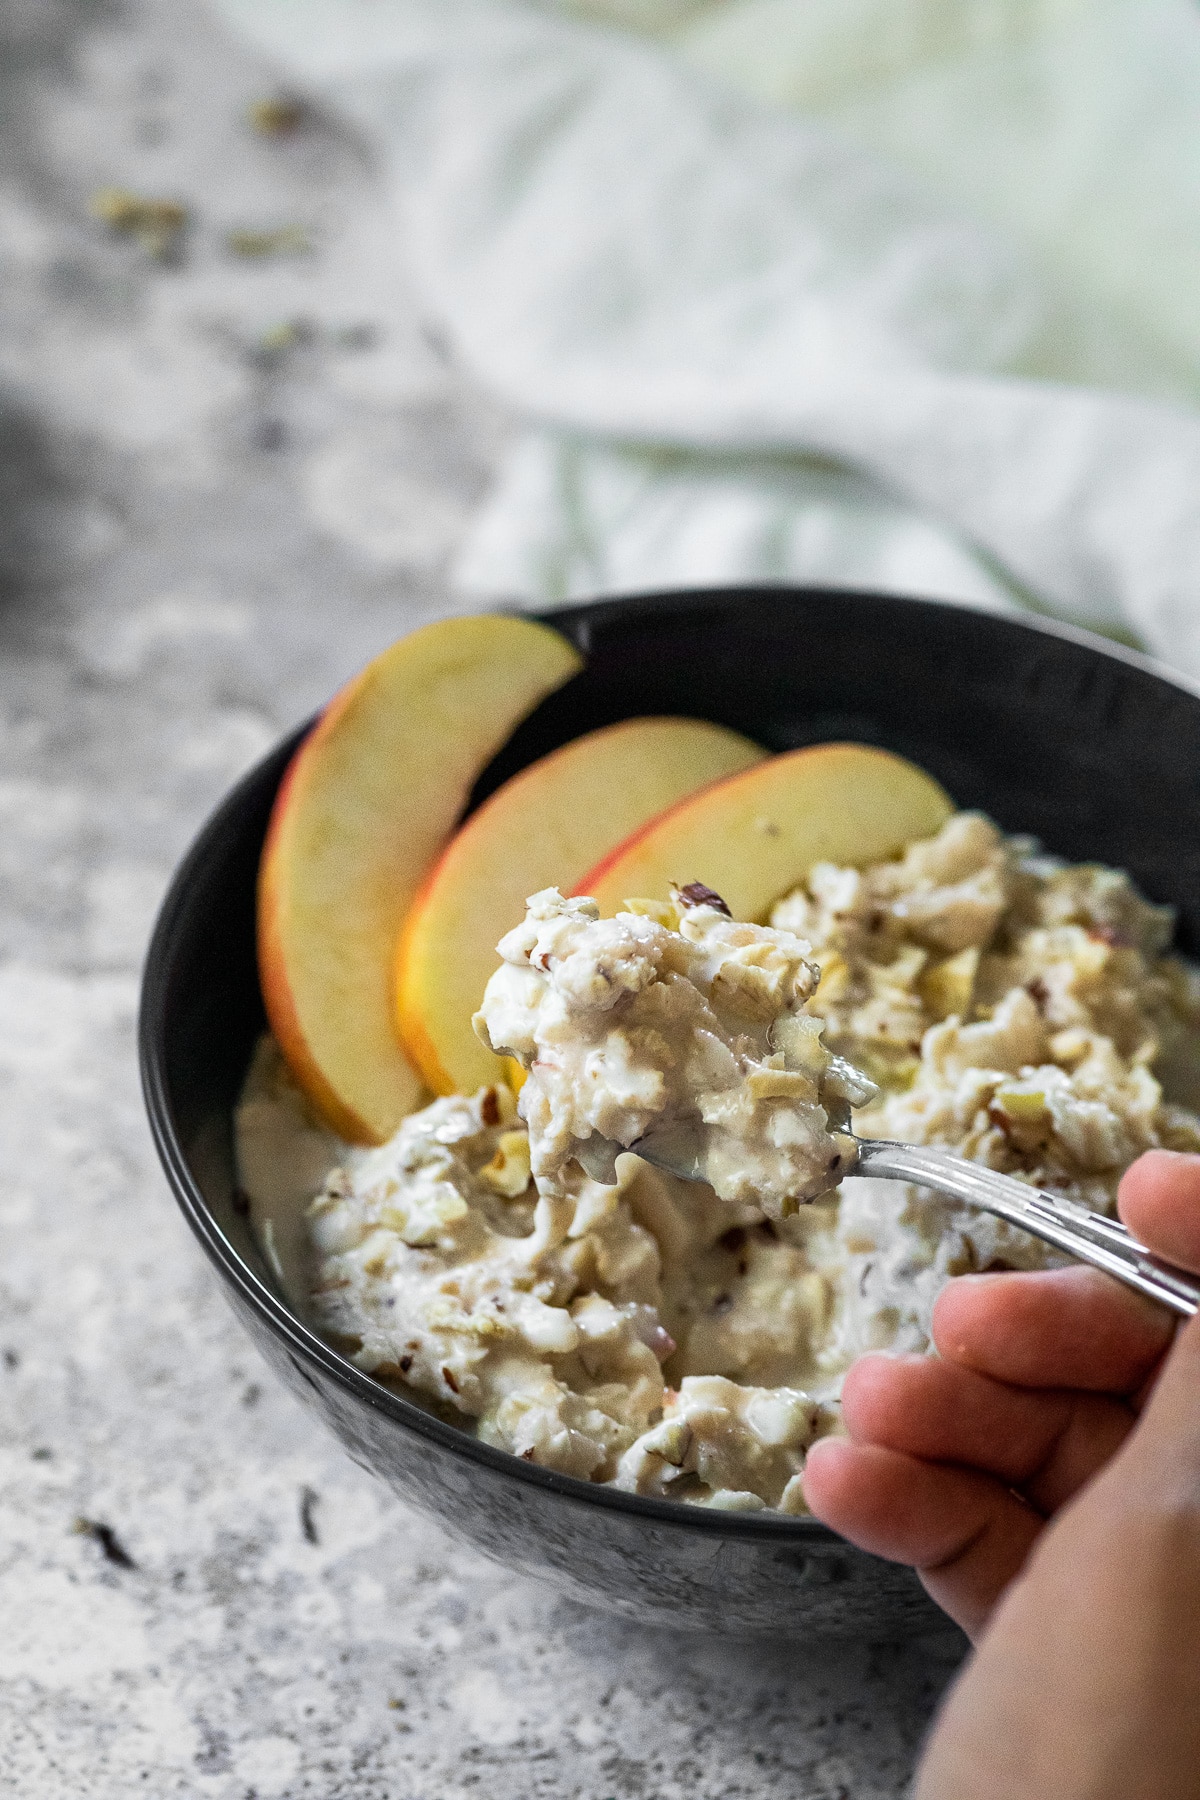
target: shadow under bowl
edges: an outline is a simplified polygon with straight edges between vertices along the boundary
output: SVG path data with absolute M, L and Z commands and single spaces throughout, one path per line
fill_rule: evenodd
M 152 1131 L 174 1195 L 220 1276 L 227 1296 L 269 1363 L 333 1430 L 353 1459 L 474 1548 L 583 1600 L 645 1622 L 745 1635 L 899 1637 L 945 1623 L 910 1571 L 860 1552 L 814 1519 L 718 1512 L 630 1495 L 540 1468 L 483 1444 L 373 1381 L 293 1316 L 253 1238 L 235 1182 L 231 1118 L 255 1042 L 265 1024 L 255 957 L 255 877 L 271 803 L 302 729 L 281 743 L 225 799 L 182 862 L 162 907 L 145 967 L 140 1020 L 141 1069 Z M 583 650 L 588 666 L 521 726 L 475 786 L 473 806 L 519 768 L 577 735 L 626 717 L 658 712 L 696 715 L 746 732 L 776 752 L 831 739 L 877 744 L 907 756 L 938 778 L 961 806 L 984 809 L 1007 831 L 1031 833 L 1064 858 L 1125 867 L 1150 897 L 1178 908 L 1180 949 L 1194 952 L 1200 937 L 1200 695 L 1138 656 L 1083 633 L 939 603 L 838 591 L 774 588 L 671 593 L 570 607 L 545 617 Z

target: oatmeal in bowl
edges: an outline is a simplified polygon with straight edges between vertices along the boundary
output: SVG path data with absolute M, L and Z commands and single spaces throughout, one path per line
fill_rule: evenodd
M 1045 1267 L 1055 1254 L 1013 1226 L 920 1189 L 852 1176 L 851 1116 L 857 1133 L 941 1146 L 1102 1211 L 1112 1211 L 1119 1175 L 1147 1147 L 1200 1149 L 1200 1120 L 1163 1082 L 1186 1079 L 1200 1041 L 1200 980 L 1167 950 L 1172 920 L 1115 870 L 1057 863 L 973 813 L 954 813 L 939 833 L 863 868 L 819 864 L 773 908 L 769 927 L 732 920 L 719 896 L 699 884 L 602 919 L 594 902 L 549 890 L 531 897 L 525 921 L 503 937 L 476 1023 L 486 1043 L 526 1066 L 518 1097 L 505 1082 L 430 1103 L 377 1150 L 328 1143 L 329 1171 L 306 1208 L 313 1315 L 363 1370 L 416 1396 L 488 1443 L 566 1475 L 719 1509 L 803 1512 L 803 1454 L 817 1437 L 839 1430 L 839 1383 L 855 1355 L 872 1348 L 928 1349 L 931 1304 L 948 1278 L 977 1269 Z M 263 1130 L 263 1108 L 304 1109 L 270 1041 L 260 1049 L 238 1117 L 243 1138 Z M 677 1180 L 635 1154 L 653 1136 L 691 1146 L 697 1180 Z
M 519 1067 L 481 1044 L 470 1023 L 529 897 L 556 886 L 568 901 L 593 897 L 605 922 L 628 909 L 673 930 L 671 887 L 709 886 L 734 919 L 806 943 L 793 996 L 823 1057 L 840 1057 L 879 1090 L 851 1107 L 851 1127 L 936 1142 L 1100 1205 L 1141 1143 L 1191 1143 L 1198 1042 L 1188 964 L 1200 941 L 1191 848 L 1200 835 L 1200 696 L 1134 655 L 1059 629 L 906 599 L 792 590 L 659 596 L 570 607 L 543 621 L 467 618 L 404 641 L 245 778 L 198 837 L 165 898 L 142 981 L 141 1054 L 149 1118 L 170 1184 L 237 1313 L 275 1372 L 363 1465 L 469 1545 L 578 1599 L 677 1630 L 898 1637 L 938 1622 L 913 1573 L 863 1553 L 802 1511 L 804 1457 L 813 1438 L 837 1428 L 841 1373 L 862 1347 L 925 1343 L 933 1294 L 960 1270 L 1031 1266 L 1047 1253 L 1004 1225 L 909 1188 L 849 1176 L 835 1193 L 774 1210 L 657 1172 L 630 1149 L 570 1175 L 570 1221 L 540 1235 Z M 744 1072 L 780 1052 L 734 1031 Z M 1021 830 L 1066 860 L 1043 860 Z

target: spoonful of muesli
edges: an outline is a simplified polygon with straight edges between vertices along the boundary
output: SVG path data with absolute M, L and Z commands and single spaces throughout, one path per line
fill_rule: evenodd
M 526 919 L 497 946 L 503 962 L 488 984 L 474 1028 L 491 1050 L 516 1058 L 527 1072 L 519 1107 L 529 1127 L 532 1172 L 541 1194 L 566 1199 L 581 1174 L 602 1182 L 615 1181 L 615 1158 L 626 1149 L 685 1179 L 707 1182 L 722 1200 L 757 1205 L 767 1217 L 785 1218 L 855 1173 L 913 1182 L 994 1213 L 1185 1314 L 1200 1306 L 1200 1284 L 1157 1262 L 1118 1223 L 940 1149 L 855 1138 L 848 1129 L 852 1111 L 877 1097 L 876 1084 L 822 1043 L 824 1022 L 805 1009 L 821 978 L 806 942 L 788 931 L 735 921 L 719 895 L 696 883 L 673 890 L 670 902 L 632 901 L 612 919 L 602 919 L 594 901 L 545 890 L 529 899 Z

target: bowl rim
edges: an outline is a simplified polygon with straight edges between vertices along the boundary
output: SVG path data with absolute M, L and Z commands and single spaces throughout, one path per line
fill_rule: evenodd
M 139 1068 L 152 1138 L 175 1200 L 216 1271 L 283 1346 L 301 1378 L 315 1387 L 310 1367 L 373 1412 L 502 1477 L 552 1493 L 577 1507 L 597 1507 L 710 1539 L 774 1540 L 777 1544 L 853 1548 L 845 1538 L 810 1515 L 786 1515 L 773 1511 L 727 1511 L 635 1494 L 542 1467 L 481 1441 L 465 1428 L 449 1424 L 373 1379 L 301 1320 L 252 1268 L 218 1224 L 190 1167 L 170 1101 L 164 1055 L 167 1005 L 173 968 L 194 878 L 220 843 L 267 762 L 293 754 L 320 716 L 318 712 L 279 739 L 232 787 L 209 814 L 174 872 L 159 909 L 143 966 L 138 1018 Z M 876 590 L 836 589 L 794 583 L 756 583 L 641 592 L 537 610 L 509 604 L 479 610 L 521 614 L 560 630 L 587 653 L 591 626 L 620 613 L 662 618 L 703 604 L 734 608 L 760 595 L 859 600 L 968 613 L 1011 627 L 1075 644 L 1159 679 L 1200 701 L 1200 686 L 1139 651 L 1087 629 L 1037 615 L 1005 614 L 979 604 L 926 599 Z

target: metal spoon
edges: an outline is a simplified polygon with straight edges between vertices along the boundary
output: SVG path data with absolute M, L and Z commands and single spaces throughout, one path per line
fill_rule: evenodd
M 1119 1223 L 1060 1196 L 1054 1196 L 1016 1179 L 938 1149 L 884 1140 L 851 1138 L 857 1149 L 857 1164 L 845 1173 L 899 1180 L 920 1185 L 1000 1217 L 1074 1257 L 1105 1272 L 1185 1317 L 1200 1311 L 1200 1279 L 1158 1259 Z M 685 1179 L 700 1179 L 697 1155 L 688 1151 L 688 1132 L 677 1129 L 658 1134 L 651 1133 L 631 1146 L 634 1152 L 656 1166 Z

